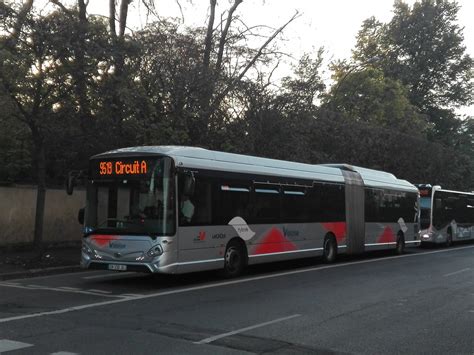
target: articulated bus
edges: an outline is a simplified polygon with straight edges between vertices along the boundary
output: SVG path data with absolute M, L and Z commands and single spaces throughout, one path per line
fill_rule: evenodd
M 454 241 L 469 240 L 474 239 L 474 193 L 446 190 L 442 189 L 441 186 L 432 186 L 428 184 L 421 184 L 417 185 L 420 192 L 420 209 L 421 243 L 428 243 L 444 244 L 449 247 Z
M 90 159 L 88 179 L 81 264 L 83 268 L 160 273 L 182 273 L 222 268 L 226 276 L 237 276 L 247 265 L 305 257 L 322 256 L 326 262 L 333 262 L 338 253 L 357 254 L 376 249 L 392 249 L 401 254 L 405 247 L 419 245 L 418 200 L 418 189 L 413 185 L 389 173 L 346 165 L 313 165 L 227 153 L 192 147 L 164 146 L 150 146 L 119 149 L 94 156 Z

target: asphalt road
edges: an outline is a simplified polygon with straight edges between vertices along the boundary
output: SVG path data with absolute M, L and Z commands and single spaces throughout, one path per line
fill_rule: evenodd
M 257 353 L 292 354 L 474 354 L 474 244 L 467 244 L 448 249 L 411 249 L 406 255 L 398 256 L 386 252 L 369 254 L 362 257 L 347 257 L 332 265 L 325 265 L 319 260 L 306 260 L 265 265 L 251 268 L 246 276 L 230 280 L 222 279 L 214 273 L 203 273 L 180 276 L 169 276 L 93 271 L 0 282 L 0 353 L 9 355 L 18 354 L 230 354 Z

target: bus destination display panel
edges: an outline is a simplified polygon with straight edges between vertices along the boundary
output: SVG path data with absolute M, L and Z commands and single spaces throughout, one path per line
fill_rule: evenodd
M 112 159 L 92 161 L 90 168 L 91 177 L 94 179 L 123 178 L 143 177 L 148 175 L 155 167 L 156 159 L 148 159 L 133 157 L 134 158 L 118 159 Z

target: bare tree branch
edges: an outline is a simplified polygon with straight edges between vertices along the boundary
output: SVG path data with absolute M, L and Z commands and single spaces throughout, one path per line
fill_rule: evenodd
M 209 67 L 210 59 L 210 55 L 212 48 L 212 38 L 215 15 L 216 0 L 210 0 L 210 15 L 207 30 L 205 41 L 205 45 L 204 54 L 203 64 L 204 68 L 208 68 Z
M 26 20 L 26 18 L 31 9 L 33 5 L 33 0 L 29 0 L 25 2 L 23 6 L 19 12 L 10 37 L 7 43 L 10 48 L 12 49 L 15 47 L 20 36 L 21 31 Z
M 227 18 L 226 23 L 222 32 L 221 35 L 219 43 L 218 52 L 216 63 L 216 73 L 219 73 L 221 68 L 223 54 L 228 32 L 233 19 L 233 15 L 237 8 L 243 1 L 244 0 L 235 0 L 233 5 L 229 10 Z
M 176 2 L 179 8 L 181 15 L 181 17 L 184 24 L 185 18 L 184 20 L 184 15 L 183 10 L 181 4 L 179 0 L 176 0 Z
M 113 40 L 116 40 L 116 35 L 117 37 L 115 23 L 116 11 L 115 4 L 115 0 L 109 0 L 109 21 L 110 33 Z
M 244 77 L 247 72 L 255 63 L 262 54 L 265 48 L 273 41 L 275 37 L 279 34 L 292 22 L 299 17 L 299 13 L 297 10 L 296 13 L 283 25 L 275 31 L 259 49 L 252 59 L 248 62 L 244 69 L 241 72 L 238 77 L 233 80 L 216 98 L 213 102 L 211 106 L 212 108 L 216 108 L 229 92 L 234 89 L 237 83 Z
M 68 9 L 58 0 L 50 0 L 50 2 L 59 7 L 68 17 L 72 18 L 73 16 L 72 12 Z
M 132 0 L 122 0 L 120 7 L 119 26 L 119 39 L 123 39 L 126 27 L 127 18 L 128 12 L 128 7 Z
M 271 79 L 273 75 L 273 74 L 280 64 L 280 60 L 278 60 L 276 64 L 270 72 L 267 78 L 267 83 L 262 87 L 265 89 L 272 84 Z

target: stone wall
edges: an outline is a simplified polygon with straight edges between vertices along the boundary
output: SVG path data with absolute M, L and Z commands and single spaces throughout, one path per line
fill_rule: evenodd
M 28 243 L 33 243 L 35 210 L 36 204 L 36 187 L 32 186 L 28 187 L 0 187 L 0 246 Z M 45 214 L 44 221 L 43 240 L 46 242 L 63 242 L 80 241 L 82 230 L 81 226 L 77 220 L 77 214 L 79 209 L 85 205 L 85 191 L 75 190 L 72 196 L 67 195 L 64 189 L 48 189 L 46 195 Z

